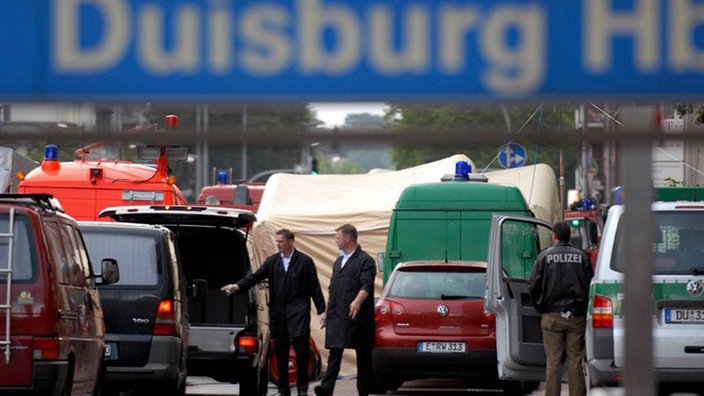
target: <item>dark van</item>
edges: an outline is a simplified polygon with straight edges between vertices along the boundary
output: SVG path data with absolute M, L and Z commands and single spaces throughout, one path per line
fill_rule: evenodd
M 186 302 L 186 283 L 181 271 L 179 257 L 174 233 L 165 227 L 111 222 L 79 222 L 89 255 L 94 262 L 106 258 L 116 259 L 120 263 L 121 277 L 117 283 L 99 287 L 105 318 L 106 328 L 105 341 L 107 349 L 105 355 L 106 375 L 103 383 L 102 396 L 116 395 L 121 391 L 155 391 L 161 394 L 184 395 L 186 391 L 188 330 Z
M 158 224 L 168 227 L 176 234 L 183 269 L 189 289 L 188 307 L 189 321 L 188 374 L 208 376 L 220 381 L 240 384 L 240 394 L 250 396 L 268 394 L 268 377 L 269 315 L 265 282 L 261 283 L 246 293 L 228 296 L 219 289 L 227 284 L 236 282 L 247 274 L 258 269 L 261 262 L 249 232 L 256 218 L 252 211 L 222 207 L 189 206 L 130 206 L 106 208 L 101 212 L 100 217 L 110 217 L 117 221 L 148 224 Z
M 96 284 L 109 284 L 117 281 L 119 274 L 115 260 L 102 261 L 101 278 L 94 275 L 78 226 L 74 219 L 64 214 L 57 201 L 49 194 L 0 194 L 0 322 L 0 395 L 93 395 L 98 393 L 103 372 L 103 357 L 105 350 L 103 312 Z

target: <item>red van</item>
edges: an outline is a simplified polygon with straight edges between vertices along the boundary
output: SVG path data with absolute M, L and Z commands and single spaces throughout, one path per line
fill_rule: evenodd
M 104 341 L 104 319 L 96 284 L 115 283 L 119 277 L 116 260 L 103 260 L 101 278 L 94 276 L 76 220 L 60 212 L 53 196 L 46 194 L 0 194 L 0 395 L 93 395 L 98 391 L 103 371 Z

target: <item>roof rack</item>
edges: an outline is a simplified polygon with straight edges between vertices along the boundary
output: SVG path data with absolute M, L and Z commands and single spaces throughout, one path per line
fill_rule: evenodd
M 59 202 L 52 194 L 42 193 L 31 194 L 9 193 L 0 193 L 0 202 L 11 203 L 15 203 L 39 207 L 40 208 L 46 210 L 58 211 L 63 212 L 63 209 Z

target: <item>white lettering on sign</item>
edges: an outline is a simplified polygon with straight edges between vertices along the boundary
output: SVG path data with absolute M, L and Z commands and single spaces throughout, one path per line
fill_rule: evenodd
M 131 18 L 127 5 L 120 1 L 104 0 L 62 0 L 53 2 L 54 22 L 53 26 L 52 43 L 55 50 L 56 58 L 54 62 L 57 68 L 68 73 L 81 73 L 108 69 L 121 60 L 127 48 L 130 34 L 129 25 L 124 23 Z M 80 37 L 79 9 L 80 5 L 91 6 L 100 9 L 105 35 L 100 43 L 93 48 L 85 48 L 80 45 Z
M 704 4 L 699 3 L 695 4 L 694 0 L 657 0 L 633 0 L 632 8 L 615 10 L 612 6 L 615 0 L 584 0 L 582 4 L 584 9 L 583 22 L 585 27 L 584 64 L 586 70 L 593 73 L 602 74 L 611 72 L 614 68 L 612 42 L 620 38 L 630 38 L 633 42 L 633 58 L 636 71 L 642 73 L 655 73 L 666 67 L 672 71 L 681 73 L 693 71 L 698 72 L 704 71 L 704 50 L 695 40 L 695 30 L 704 28 Z M 661 26 L 661 4 L 668 8 L 668 18 L 666 27 Z M 665 28 L 667 33 L 667 43 L 661 43 L 662 32 Z M 666 55 L 667 65 L 661 65 L 662 55 Z M 663 54 L 664 45 L 668 49 L 667 54 Z
M 487 91 L 506 96 L 521 96 L 537 90 L 545 80 L 547 41 L 545 29 L 548 23 L 546 8 L 538 4 L 506 4 L 485 8 L 472 4 L 449 3 L 434 9 L 422 2 L 399 6 L 391 2 L 370 3 L 361 13 L 343 2 L 324 2 L 320 0 L 295 0 L 287 5 L 263 2 L 250 2 L 235 11 L 230 2 L 214 1 L 199 3 L 172 2 L 166 10 L 164 5 L 147 1 L 133 2 L 122 0 L 53 0 L 52 25 L 52 64 L 58 73 L 68 75 L 95 74 L 110 71 L 131 57 L 144 72 L 154 77 L 211 75 L 224 76 L 234 72 L 260 77 L 273 77 L 294 71 L 305 76 L 342 76 L 355 71 L 363 64 L 379 76 L 402 76 L 426 74 L 432 71 L 446 77 L 467 76 L 478 79 Z M 90 46 L 82 42 L 81 11 L 88 7 L 99 16 L 101 37 L 95 38 Z

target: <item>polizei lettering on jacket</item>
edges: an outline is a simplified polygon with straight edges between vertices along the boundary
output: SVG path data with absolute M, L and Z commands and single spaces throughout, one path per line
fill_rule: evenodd
M 551 263 L 555 262 L 564 263 L 582 263 L 583 255 L 576 253 L 555 253 L 546 255 L 546 263 Z

